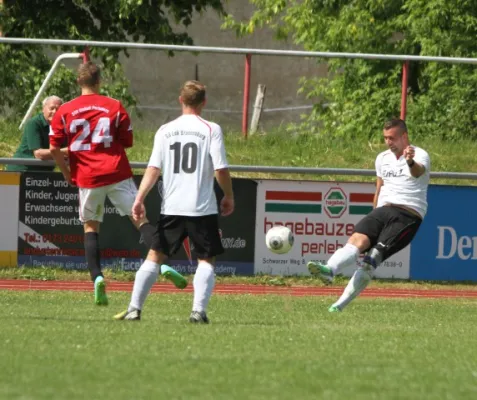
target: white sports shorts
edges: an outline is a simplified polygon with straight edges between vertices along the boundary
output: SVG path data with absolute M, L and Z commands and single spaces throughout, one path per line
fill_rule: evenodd
M 117 183 L 101 187 L 93 188 L 79 188 L 79 218 L 83 223 L 92 220 L 102 222 L 104 213 L 106 195 L 118 211 L 121 216 L 130 216 L 137 192 L 137 188 L 132 177 Z

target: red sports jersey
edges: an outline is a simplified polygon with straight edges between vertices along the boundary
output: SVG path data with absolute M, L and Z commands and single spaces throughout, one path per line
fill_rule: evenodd
M 68 145 L 70 170 L 73 183 L 82 188 L 94 188 L 113 184 L 132 177 L 131 167 L 124 149 L 133 146 L 133 135 L 129 116 L 119 100 L 96 94 L 89 95 L 82 95 L 62 105 L 57 111 L 51 123 L 50 136 L 50 144 L 55 147 L 61 147 L 66 136 Z

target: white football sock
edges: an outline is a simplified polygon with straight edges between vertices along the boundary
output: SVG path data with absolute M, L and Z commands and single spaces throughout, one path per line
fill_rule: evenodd
M 214 270 L 213 266 L 209 263 L 205 261 L 200 261 L 197 268 L 193 281 L 194 290 L 193 309 L 191 310 L 200 312 L 203 311 L 205 312 L 215 284 L 215 279 Z
M 338 273 L 343 269 L 350 266 L 354 266 L 358 259 L 360 253 L 358 248 L 355 245 L 347 243 L 345 246 L 337 250 L 330 258 L 327 263 L 327 265 L 332 271 L 334 276 Z
M 373 267 L 368 265 L 363 266 L 365 267 L 360 267 L 357 269 L 344 290 L 340 298 L 332 305 L 337 307 L 341 310 L 346 306 L 364 290 L 368 285 L 372 278 Z
M 145 301 L 153 285 L 156 281 L 159 273 L 160 265 L 152 261 L 145 260 L 137 272 L 135 278 L 133 290 L 129 307 L 127 311 L 138 310 L 142 310 Z

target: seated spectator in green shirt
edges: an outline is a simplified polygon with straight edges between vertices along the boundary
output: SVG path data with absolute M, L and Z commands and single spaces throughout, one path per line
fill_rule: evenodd
M 50 123 L 55 113 L 62 103 L 62 100 L 57 96 L 50 96 L 44 99 L 42 112 L 30 119 L 25 125 L 23 134 L 20 145 L 14 154 L 12 158 L 27 158 L 43 160 L 53 160 L 49 148 L 49 135 Z M 7 165 L 7 171 L 53 171 L 55 166 L 12 165 L 11 165 Z M 68 148 L 61 148 L 61 152 L 67 157 L 68 153 Z

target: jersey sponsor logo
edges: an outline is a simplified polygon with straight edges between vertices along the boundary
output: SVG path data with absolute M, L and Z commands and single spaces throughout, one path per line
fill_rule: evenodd
M 173 138 L 179 136 L 194 136 L 200 138 L 201 140 L 205 140 L 207 136 L 200 132 L 196 131 L 192 131 L 176 130 L 177 131 L 172 131 L 165 134 L 165 138 L 168 139 Z
M 386 169 L 388 168 L 383 168 L 382 172 L 382 176 L 386 178 L 395 177 L 399 177 L 405 175 L 404 171 L 406 170 L 403 168 L 392 168 Z
M 80 108 L 73 111 L 72 111 L 71 115 L 74 117 L 79 114 L 91 111 L 101 111 L 105 113 L 109 114 L 110 110 L 104 107 L 99 106 L 95 105 L 91 105 L 89 106 L 85 106 Z

